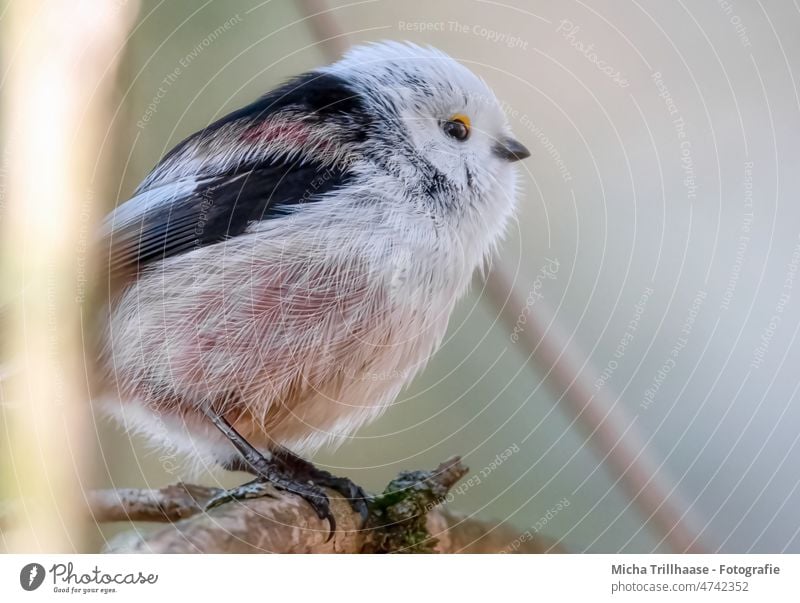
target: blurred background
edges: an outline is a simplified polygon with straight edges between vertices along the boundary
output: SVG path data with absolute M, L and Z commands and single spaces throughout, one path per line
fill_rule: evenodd
M 409 40 L 443 49 L 483 77 L 503 102 L 513 130 L 534 155 L 522 164 L 518 219 L 494 261 L 489 282 L 479 278 L 453 317 L 444 346 L 424 372 L 385 415 L 334 452 L 321 453 L 313 460 L 376 491 L 400 470 L 432 467 L 453 454 L 462 455 L 478 479 L 456 491 L 448 505 L 478 517 L 508 520 L 522 532 L 543 533 L 571 552 L 668 552 L 678 550 L 737 552 L 800 552 L 799 344 L 800 185 L 800 5 L 789 1 L 677 3 L 658 2 L 475 0 L 433 2 L 244 0 L 173 2 L 142 1 L 139 5 L 115 3 L 130 14 L 127 32 L 104 61 L 117 71 L 99 73 L 109 90 L 106 128 L 94 149 L 95 168 L 80 202 L 90 224 L 125 199 L 164 153 L 181 139 L 297 73 L 328 63 L 351 44 L 382 39 Z M 76 488 L 161 486 L 183 478 L 189 463 L 149 448 L 97 416 L 80 439 L 92 447 Z M 116 528 L 94 529 L 81 550 L 97 550 Z M 13 469 L 13 457 L 4 464 L 6 483 L 24 479 Z M 232 485 L 238 477 L 215 474 L 202 481 Z M 15 153 L 14 141 L 5 135 L 3 164 Z M 5 396 L 4 425 L 19 406 Z

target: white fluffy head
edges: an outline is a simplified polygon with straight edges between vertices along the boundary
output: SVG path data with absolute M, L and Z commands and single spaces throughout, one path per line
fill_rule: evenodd
M 347 80 L 358 93 L 368 101 L 379 134 L 370 138 L 383 144 L 373 152 L 379 163 L 403 178 L 413 194 L 424 192 L 423 197 L 437 198 L 444 209 L 463 209 L 499 189 L 513 197 L 514 174 L 507 148 L 509 143 L 515 144 L 522 159 L 528 152 L 514 141 L 500 103 L 485 82 L 460 63 L 439 50 L 409 43 L 383 42 L 359 46 L 347 53 L 343 59 L 324 70 Z M 463 141 L 448 135 L 444 126 L 453 119 L 467 121 L 470 134 Z

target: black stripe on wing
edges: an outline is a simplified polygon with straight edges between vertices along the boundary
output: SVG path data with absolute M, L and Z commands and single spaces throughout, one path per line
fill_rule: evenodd
M 295 166 L 277 165 L 265 166 L 204 181 L 195 190 L 182 196 L 164 200 L 127 223 L 109 224 L 108 241 L 108 267 L 112 275 L 135 273 L 152 263 L 230 238 L 242 233 L 252 222 L 283 216 L 292 206 L 317 201 L 325 194 L 348 184 L 352 176 L 342 169 L 307 163 Z
M 286 206 L 315 201 L 328 192 L 349 182 L 351 177 L 344 167 L 327 167 L 296 154 L 292 160 L 263 159 L 270 156 L 270 140 L 249 140 L 245 133 L 283 112 L 301 121 L 303 127 L 312 128 L 319 123 L 338 133 L 337 139 L 328 141 L 331 146 L 356 144 L 365 137 L 371 119 L 362 99 L 341 77 L 319 72 L 310 72 L 293 79 L 246 106 L 231 113 L 185 139 L 166 155 L 137 189 L 134 197 L 111 214 L 106 220 L 103 237 L 111 275 L 129 274 L 157 261 L 225 240 L 243 232 L 251 222 L 283 215 Z

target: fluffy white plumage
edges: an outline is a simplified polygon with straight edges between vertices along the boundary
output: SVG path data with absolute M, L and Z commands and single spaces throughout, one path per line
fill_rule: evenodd
M 242 125 L 236 122 L 189 142 L 185 151 L 165 160 L 139 188 L 139 195 L 108 217 L 106 237 L 120 225 L 144 220 L 155 205 L 169 205 L 200 180 L 250 160 L 313 160 L 326 167 L 345 161 L 350 180 L 282 217 L 254 221 L 236 236 L 155 262 L 128 283 L 111 305 L 105 337 L 105 363 L 123 402 L 108 407 L 127 427 L 204 464 L 231 460 L 237 452 L 198 409 L 212 404 L 256 447 L 267 450 L 276 444 L 305 455 L 326 444 L 336 444 L 382 413 L 426 362 L 442 340 L 451 311 L 468 286 L 473 273 L 497 244 L 513 211 L 516 192 L 514 167 L 496 149 L 511 133 L 492 90 L 466 68 L 438 50 L 395 42 L 357 47 L 337 63 L 319 71 L 347 82 L 376 124 L 364 141 L 327 145 L 341 134 L 332 123 L 316 124 L 309 135 L 281 138 L 285 126 L 269 140 L 241 143 Z M 443 133 L 441 124 L 456 114 L 469 116 L 472 130 L 467 141 L 454 140 Z M 279 119 L 305 119 L 291 110 Z

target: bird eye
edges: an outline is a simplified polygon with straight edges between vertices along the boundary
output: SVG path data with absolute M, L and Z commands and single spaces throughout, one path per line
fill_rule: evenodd
M 460 114 L 456 114 L 442 124 L 443 131 L 449 136 L 457 140 L 462 141 L 466 140 L 469 136 L 470 132 L 470 120 L 466 115 Z

